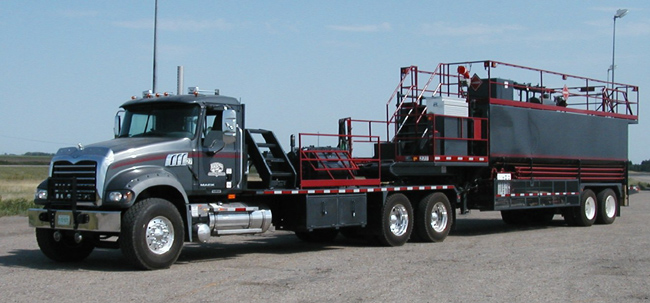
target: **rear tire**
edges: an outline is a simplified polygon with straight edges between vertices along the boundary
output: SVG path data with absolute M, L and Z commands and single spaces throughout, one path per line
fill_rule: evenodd
M 442 193 L 438 192 L 427 195 L 423 198 L 418 205 L 417 211 L 415 214 L 415 227 L 413 235 L 417 235 L 417 239 L 426 242 L 442 242 L 448 235 L 453 222 L 452 215 L 453 211 L 446 195 Z
M 85 234 L 83 239 L 80 243 L 76 243 L 73 238 L 73 231 L 60 231 L 62 235 L 61 239 L 57 242 L 54 238 L 54 234 L 55 230 L 41 228 L 37 228 L 35 232 L 38 245 L 44 255 L 53 260 L 59 262 L 78 262 L 88 257 L 95 247 L 95 238 L 88 234 Z
M 395 193 L 388 196 L 381 210 L 381 216 L 380 233 L 377 238 L 380 243 L 387 246 L 400 246 L 405 244 L 409 239 L 413 229 L 413 209 L 409 199 L 403 194 L 399 193 Z
M 575 225 L 587 227 L 592 225 L 596 221 L 597 213 L 597 199 L 595 193 L 589 189 L 585 189 L 582 193 L 580 199 L 580 206 L 575 208 L 574 209 L 574 215 Z
M 179 257 L 184 242 L 184 226 L 182 218 L 174 205 L 166 200 L 158 198 L 148 198 L 137 203 L 127 210 L 122 217 L 122 229 L 119 239 L 119 245 L 125 257 L 135 266 L 142 269 L 160 269 L 170 267 Z
M 601 224 L 611 224 L 614 222 L 617 215 L 618 207 L 618 200 L 616 195 L 613 190 L 608 188 L 603 190 L 597 195 L 598 208 L 596 223 Z

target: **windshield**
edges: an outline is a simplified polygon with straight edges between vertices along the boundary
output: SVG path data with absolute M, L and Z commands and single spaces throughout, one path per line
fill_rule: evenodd
M 199 113 L 199 106 L 182 104 L 169 104 L 163 105 L 159 104 L 151 105 L 131 107 L 125 110 L 124 120 L 119 137 L 154 137 L 193 138 L 196 132 Z

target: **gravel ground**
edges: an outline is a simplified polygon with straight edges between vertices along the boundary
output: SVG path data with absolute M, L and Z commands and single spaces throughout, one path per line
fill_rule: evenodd
M 0 217 L 0 301 L 5 302 L 141 302 L 245 302 L 249 301 L 282 302 L 563 302 L 650 302 L 650 193 L 642 192 L 631 196 L 631 206 L 622 209 L 622 215 L 611 225 L 596 225 L 587 228 L 567 227 L 559 215 L 548 227 L 514 227 L 503 223 L 498 212 L 475 212 L 459 217 L 458 226 L 442 244 L 409 243 L 401 247 L 378 247 L 340 237 L 330 245 L 303 244 L 292 233 L 273 231 L 260 236 L 236 236 L 216 238 L 209 244 L 186 244 L 179 261 L 169 269 L 157 271 L 134 271 L 126 264 L 118 250 L 97 250 L 84 262 L 72 264 L 57 264 L 44 257 L 38 249 L 33 232 L 24 217 Z

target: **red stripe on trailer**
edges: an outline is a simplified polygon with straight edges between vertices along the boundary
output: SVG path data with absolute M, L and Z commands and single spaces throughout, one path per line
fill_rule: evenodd
M 407 191 L 439 190 L 444 190 L 455 189 L 454 185 L 438 185 L 434 186 L 430 185 L 424 186 L 410 186 L 390 187 L 368 188 L 335 189 L 312 189 L 306 190 L 307 189 L 296 190 L 266 190 L 258 192 L 258 194 L 271 195 L 280 195 L 303 194 L 334 194 L 339 193 L 339 194 L 362 193 L 380 192 Z

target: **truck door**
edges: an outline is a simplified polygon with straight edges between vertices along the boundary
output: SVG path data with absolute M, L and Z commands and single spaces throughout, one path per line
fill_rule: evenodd
M 241 189 L 242 133 L 237 124 L 237 116 L 239 115 L 234 109 L 227 109 L 222 106 L 213 108 L 209 107 L 207 108 L 201 135 L 200 153 L 199 162 L 199 191 L 212 194 L 217 194 L 226 192 L 231 189 Z

